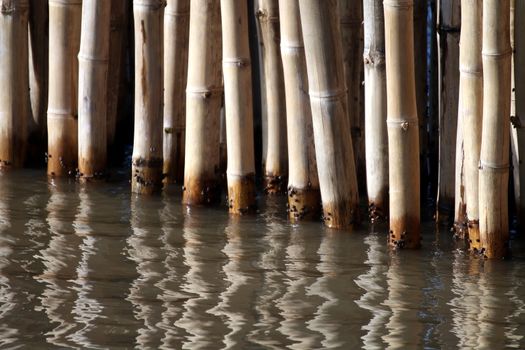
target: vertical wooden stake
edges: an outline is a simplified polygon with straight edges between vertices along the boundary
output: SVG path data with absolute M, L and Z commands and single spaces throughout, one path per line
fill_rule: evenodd
M 467 204 L 465 194 L 465 160 L 464 155 L 465 151 L 464 142 L 464 117 L 461 112 L 462 108 L 461 91 L 462 87 L 460 78 L 459 90 L 460 92 L 458 108 L 457 126 L 455 168 L 454 220 L 453 227 L 456 236 L 458 237 L 465 238 L 467 233 L 467 227 L 466 208 Z

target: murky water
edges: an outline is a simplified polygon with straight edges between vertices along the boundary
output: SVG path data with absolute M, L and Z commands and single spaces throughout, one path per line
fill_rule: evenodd
M 359 232 L 350 233 L 330 231 L 317 222 L 291 226 L 282 210 L 283 199 L 261 199 L 261 212 L 255 217 L 230 218 L 225 208 L 185 210 L 180 204 L 180 196 L 138 197 L 131 195 L 127 181 L 84 187 L 73 182 L 49 184 L 42 172 L 24 171 L 0 175 L 0 348 L 110 348 L 194 349 L 236 348 L 240 349 L 399 348 L 456 348 L 495 349 L 525 347 L 525 264 L 518 243 L 514 249 L 516 257 L 511 261 L 484 262 L 470 257 L 458 249 L 449 232 L 436 233 L 432 224 L 426 226 L 423 250 L 392 253 L 386 247 L 385 227 L 375 229 L 366 226 Z

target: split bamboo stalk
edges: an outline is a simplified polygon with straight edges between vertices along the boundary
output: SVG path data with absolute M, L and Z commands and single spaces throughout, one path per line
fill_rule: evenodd
M 389 159 L 390 217 L 390 234 L 389 241 L 391 246 L 399 248 L 416 248 L 420 246 L 420 189 L 419 166 L 419 127 L 417 113 L 415 86 L 413 16 L 413 0 L 384 0 L 387 91 L 387 116 Z
M 387 114 L 387 101 L 385 59 L 385 42 L 384 21 L 383 0 L 364 0 L 364 43 L 365 97 L 365 126 L 367 185 L 369 214 L 372 221 L 385 217 L 388 213 L 388 141 L 386 120 Z
M 341 33 L 337 0 L 302 0 L 299 2 L 308 75 L 309 92 L 312 111 L 316 157 L 323 209 L 324 224 L 332 228 L 345 228 L 351 226 L 358 218 L 358 194 L 356 172 L 347 109 L 347 101 Z
M 262 133 L 262 157 L 265 192 L 270 194 L 281 193 L 285 192 L 288 162 L 287 155 L 286 106 L 281 55 L 279 47 L 280 43 L 279 5 L 277 0 L 258 0 L 257 20 L 258 18 L 261 37 L 261 52 L 264 78 L 265 100 L 263 107 L 267 111 L 263 114 Z
M 27 149 L 27 127 L 30 117 L 29 74 L 27 62 L 28 58 L 28 22 L 29 4 L 27 0 L 2 0 L 0 12 L 0 80 L 2 84 L 2 89 L 0 93 L 0 170 L 12 167 L 21 167 L 25 160 L 25 153 Z
M 186 104 L 185 90 L 187 79 L 190 12 L 190 0 L 168 0 L 164 16 L 164 123 L 163 156 L 164 161 L 163 170 L 166 184 L 183 182 L 184 174 L 185 132 Z
M 29 87 L 31 103 L 31 116 L 28 124 L 29 160 L 36 164 L 42 164 L 42 154 L 46 144 L 47 128 L 46 118 L 48 94 L 48 58 L 49 30 L 48 26 L 49 6 L 48 1 L 36 0 L 30 0 L 29 25 Z
M 134 0 L 133 5 L 135 41 L 135 109 L 134 140 L 132 160 L 132 191 L 136 193 L 150 194 L 161 189 L 162 181 L 162 133 L 163 113 L 162 109 L 163 93 L 163 20 L 164 0 Z
M 78 61 L 77 56 L 79 51 L 80 41 L 82 0 L 49 0 L 49 78 L 48 101 L 48 114 L 47 118 L 48 136 L 47 173 L 51 176 L 73 176 L 77 167 L 78 153 L 77 117 L 78 89 Z
M 460 0 L 438 0 L 438 7 L 439 75 L 439 153 L 437 206 L 436 221 L 443 223 L 449 223 L 453 218 L 455 183 L 455 169 L 458 105 L 459 93 L 459 42 L 460 20 Z
M 82 9 L 82 17 L 80 47 L 80 51 L 78 55 L 79 66 L 78 107 L 78 122 L 79 126 L 78 145 L 78 165 L 80 178 L 86 180 L 102 177 L 105 173 L 107 160 L 107 135 L 106 126 L 107 120 L 109 50 L 111 1 L 99 0 L 83 0 Z
M 479 207 L 478 188 L 479 166 L 483 110 L 483 67 L 481 55 L 482 41 L 482 0 L 462 0 L 460 62 L 460 96 L 461 104 L 458 112 L 463 121 L 465 196 L 469 245 L 472 250 L 480 250 L 479 225 Z
M 511 96 L 511 58 L 510 35 L 510 5 L 509 0 L 483 0 L 483 37 L 482 52 L 484 81 L 483 92 L 483 119 L 479 177 L 479 224 L 482 252 L 487 258 L 504 258 L 508 251 L 509 228 L 508 223 L 509 148 L 510 124 L 509 120 Z
M 250 53 L 248 35 L 248 15 L 247 2 L 234 0 L 221 0 L 221 11 L 223 47 L 223 66 L 225 97 L 225 105 L 228 167 L 227 172 L 229 212 L 235 214 L 242 214 L 253 210 L 255 206 L 255 177 L 252 96 Z
M 286 106 L 288 145 L 289 171 L 288 188 L 288 212 L 291 220 L 297 220 L 305 218 L 316 218 L 320 212 L 320 194 L 315 151 L 311 111 L 308 93 L 308 81 L 298 0 L 280 0 L 279 4 L 281 31 L 281 54 L 283 62 L 284 80 L 286 95 Z
M 186 93 L 186 150 L 184 172 L 183 204 L 192 205 L 202 205 L 217 202 L 220 195 L 219 173 L 220 159 L 220 118 L 222 98 L 221 43 L 221 26 L 220 3 L 215 0 L 192 0 L 190 10 L 191 14 L 189 33 L 188 73 Z

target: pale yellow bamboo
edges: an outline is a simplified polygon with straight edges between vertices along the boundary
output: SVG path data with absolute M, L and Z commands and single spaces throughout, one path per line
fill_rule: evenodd
M 460 81 L 459 88 L 460 94 L 458 103 L 457 131 L 456 140 L 455 175 L 454 218 L 453 229 L 456 236 L 460 238 L 465 238 L 467 234 L 466 202 L 465 191 L 465 160 L 464 155 L 465 151 L 464 142 L 464 118 L 461 112 L 462 108 L 461 91 L 462 87 L 461 78 Z
M 387 91 L 387 113 L 389 160 L 390 216 L 390 232 L 389 241 L 391 246 L 398 248 L 416 248 L 420 246 L 420 189 L 419 166 L 419 127 L 416 104 L 413 31 L 413 0 L 384 0 Z
M 134 113 L 135 117 L 133 153 L 132 158 L 132 192 L 147 194 L 160 190 L 162 183 L 162 133 L 163 113 L 162 109 L 163 93 L 163 22 L 164 0 L 133 0 L 135 43 L 135 102 Z
M 78 55 L 79 66 L 78 117 L 79 130 L 78 141 L 78 159 L 79 175 L 81 179 L 86 180 L 102 177 L 106 171 L 107 155 L 107 138 L 106 127 L 107 123 L 108 81 L 110 22 L 111 2 L 102 0 L 83 0 L 82 9 L 82 23 L 81 28 L 80 51 Z
M 185 90 L 187 79 L 190 11 L 190 0 L 168 0 L 164 16 L 164 123 L 163 156 L 164 162 L 163 169 L 165 184 L 182 183 L 184 174 L 186 100 Z
M 510 0 L 483 0 L 483 39 L 482 52 L 484 81 L 483 92 L 483 119 L 479 177 L 479 223 L 482 252 L 488 258 L 504 258 L 508 251 L 509 228 L 508 223 L 509 148 L 510 124 L 509 120 L 511 95 L 511 58 L 510 35 Z
M 234 0 L 221 0 L 221 10 L 223 49 L 223 64 L 224 80 L 228 167 L 227 172 L 229 212 L 235 214 L 242 214 L 253 210 L 255 205 L 255 176 L 254 153 L 251 67 L 248 34 L 247 2 Z
M 219 177 L 220 155 L 220 119 L 222 92 L 221 49 L 221 20 L 220 5 L 219 1 L 199 0 L 192 0 L 190 9 L 191 13 L 189 33 L 188 73 L 186 93 L 186 135 L 183 203 L 190 205 L 202 205 L 217 202 L 220 195 Z
M 79 51 L 80 41 L 82 0 L 49 0 L 49 78 L 47 123 L 48 131 L 48 137 L 47 172 L 49 176 L 68 176 L 75 175 L 75 169 L 77 168 L 78 152 L 77 122 L 78 62 L 77 56 Z
M 317 164 L 323 209 L 324 222 L 328 227 L 337 228 L 349 228 L 358 216 L 358 194 L 356 172 L 347 109 L 347 100 L 340 23 L 338 8 L 338 2 L 334 0 L 303 0 L 299 1 L 308 75 L 309 91 L 313 123 Z
M 284 80 L 286 92 L 286 106 L 288 145 L 289 171 L 288 186 L 288 212 L 291 220 L 299 220 L 305 218 L 318 218 L 320 211 L 320 194 L 316 163 L 312 121 L 310 103 L 308 95 L 308 82 L 298 0 L 280 0 L 279 4 L 281 39 L 281 54 L 283 62 Z

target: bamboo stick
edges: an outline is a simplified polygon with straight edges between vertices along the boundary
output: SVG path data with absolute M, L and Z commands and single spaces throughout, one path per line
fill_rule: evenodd
M 136 193 L 149 194 L 160 190 L 162 183 L 162 124 L 163 120 L 162 105 L 163 96 L 162 92 L 163 86 L 163 20 L 164 0 L 134 0 L 133 5 L 135 41 L 135 112 L 134 139 L 132 161 L 132 191 Z
M 480 153 L 483 110 L 483 68 L 481 56 L 482 38 L 482 0 L 462 0 L 462 21 L 460 55 L 460 97 L 461 103 L 458 113 L 463 122 L 465 193 L 467 225 L 470 249 L 480 250 L 478 193 L 479 159 Z
M 356 172 L 347 109 L 347 102 L 341 34 L 337 3 L 335 0 L 300 0 L 300 9 L 308 75 L 309 91 L 313 123 L 317 164 L 323 209 L 324 222 L 330 228 L 345 228 L 351 226 L 358 218 L 358 194 Z
M 80 51 L 78 56 L 79 70 L 78 104 L 79 108 L 78 119 L 79 128 L 78 143 L 78 157 L 79 175 L 81 179 L 86 180 L 102 177 L 105 173 L 107 160 L 107 127 L 108 79 L 111 2 L 102 0 L 84 0 L 82 6 L 82 17 Z
M 191 4 L 191 14 L 189 34 L 188 75 L 186 93 L 186 151 L 184 171 L 184 184 L 183 203 L 190 205 L 202 205 L 216 202 L 220 195 L 219 177 L 220 155 L 219 143 L 220 139 L 220 117 L 222 92 L 221 49 L 221 26 L 220 3 L 216 1 L 202 0 L 193 0 Z
M 166 184 L 183 182 L 184 173 L 186 101 L 185 90 L 187 79 L 190 12 L 190 0 L 169 0 L 165 9 L 164 26 L 164 123 L 163 156 L 164 161 L 163 170 Z
M 423 161 L 428 154 L 428 137 L 426 129 L 427 121 L 427 48 L 427 0 L 416 0 L 414 3 L 414 40 L 415 62 L 416 96 L 417 109 L 420 128 L 419 134 L 420 146 L 420 160 Z M 423 174 L 427 175 L 423 169 Z
M 482 252 L 487 258 L 504 258 L 508 251 L 509 228 L 508 223 L 509 142 L 510 129 L 511 73 L 510 20 L 510 5 L 509 0 L 483 0 L 483 37 L 482 52 L 484 81 L 483 92 L 483 119 L 479 177 L 479 211 L 480 219 L 479 224 Z
M 286 106 L 288 145 L 289 171 L 288 186 L 288 212 L 291 220 L 299 220 L 305 218 L 316 218 L 320 213 L 320 193 L 317 173 L 310 101 L 307 94 L 308 88 L 306 65 L 298 0 L 280 0 L 279 4 L 281 32 L 281 54 L 283 62 L 284 80 L 286 95 Z
M 49 79 L 47 124 L 48 130 L 47 174 L 51 176 L 69 176 L 74 175 L 78 158 L 77 116 L 78 62 L 77 56 L 79 51 L 80 40 L 82 0 L 49 0 Z
M 278 0 L 259 0 L 256 14 L 258 19 L 261 37 L 261 52 L 264 78 L 265 100 L 263 119 L 262 140 L 263 145 L 262 156 L 265 192 L 270 194 L 281 193 L 285 191 L 288 164 L 287 153 L 286 106 L 281 55 L 279 47 L 280 41 L 279 9 Z
M 464 155 L 465 151 L 464 146 L 464 115 L 461 113 L 462 109 L 461 91 L 462 87 L 460 78 L 459 88 L 460 94 L 458 104 L 457 131 L 456 140 L 455 175 L 454 216 L 453 230 L 456 237 L 461 238 L 466 238 L 467 232 L 467 227 L 466 206 L 467 206 L 465 194 L 465 160 Z
M 364 0 L 364 42 L 365 96 L 365 126 L 367 185 L 369 214 L 372 221 L 385 217 L 388 213 L 388 141 L 386 120 L 387 112 L 385 57 L 385 41 L 383 0 Z
M 419 129 L 416 100 L 414 68 L 413 0 L 384 0 L 385 32 L 387 91 L 387 112 L 389 163 L 390 211 L 390 245 L 399 248 L 416 248 L 420 246 L 420 189 L 419 166 Z
M 228 192 L 229 212 L 235 214 L 242 214 L 253 210 L 255 206 L 255 175 L 253 129 L 253 121 L 250 54 L 248 38 L 248 20 L 247 5 L 246 1 L 226 0 L 221 0 L 221 6 L 223 49 L 223 66 L 225 97 L 225 107 L 228 163 L 227 170 Z
M 436 220 L 442 223 L 449 223 L 453 218 L 455 183 L 455 166 L 457 129 L 459 77 L 458 73 L 459 67 L 459 41 L 460 19 L 460 0 L 438 0 L 438 7 L 439 75 L 439 152 L 438 185 L 437 207 Z

